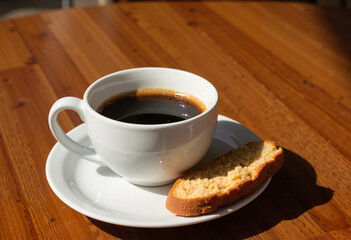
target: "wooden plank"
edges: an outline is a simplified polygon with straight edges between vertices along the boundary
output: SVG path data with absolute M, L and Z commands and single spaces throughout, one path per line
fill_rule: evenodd
M 84 78 L 81 73 L 74 64 L 64 50 L 62 45 L 57 40 L 53 33 L 50 30 L 47 25 L 39 15 L 35 15 L 27 18 L 20 18 L 13 21 L 16 28 L 20 33 L 26 45 L 30 50 L 34 57 L 34 61 L 38 63 L 41 67 L 48 80 L 53 87 L 56 94 L 60 97 L 69 95 L 74 96 L 82 96 L 84 91 L 89 84 Z
M 341 240 L 346 240 L 351 238 L 351 229 L 349 228 L 347 229 L 340 230 L 336 231 L 333 231 L 327 232 L 326 236 L 330 239 Z
M 0 190 L 0 198 L 1 200 L 0 205 L 1 209 L 6 209 L 0 216 L 0 226 L 2 226 L 2 230 L 0 231 L 0 235 L 1 239 L 9 239 L 14 236 L 14 232 L 16 238 L 23 239 L 36 238 L 37 236 L 34 225 L 31 221 L 27 206 L 23 203 L 22 194 L 18 190 L 18 184 L 13 176 L 13 172 L 11 168 L 8 164 L 11 159 L 7 151 L 7 147 L 4 142 L 3 136 L 0 134 L 0 159 L 3 159 L 0 162 L 0 183 L 1 181 Z
M 337 51 L 340 47 L 337 35 L 330 34 L 329 25 L 325 19 L 319 18 L 307 11 L 301 11 L 295 8 L 294 5 L 272 3 L 264 6 L 253 4 L 248 4 L 243 7 L 256 13 L 254 18 L 252 15 L 242 14 L 246 11 L 237 11 L 237 8 L 231 8 L 224 4 L 219 7 L 212 8 L 230 23 L 267 50 L 266 55 L 266 59 L 260 59 L 270 65 L 279 64 L 272 62 L 277 58 L 293 68 L 302 75 L 303 81 L 296 86 L 301 92 L 305 92 L 309 90 L 317 90 L 313 87 L 318 87 L 320 91 L 327 92 L 319 95 L 313 91 L 309 91 L 307 95 L 316 94 L 315 98 L 321 100 L 325 94 L 331 95 L 328 100 L 329 103 L 331 98 L 336 99 L 344 105 L 342 106 L 350 109 L 351 103 L 351 98 L 347 98 L 351 84 L 346 80 L 348 76 L 348 70 L 351 66 L 347 54 L 341 49 Z M 259 22 L 270 27 L 268 28 L 260 27 L 256 23 Z M 327 49 L 324 45 L 335 46 Z M 310 5 L 310 9 L 314 9 L 314 5 Z M 309 21 L 304 20 L 306 15 Z M 285 78 L 289 81 L 289 75 Z
M 6 69 L 10 68 L 14 68 L 24 66 L 28 64 L 33 64 L 33 58 L 30 52 L 25 45 L 19 34 L 11 21 L 0 21 L 0 53 L 2 57 L 0 59 L 0 71 Z
M 119 5 L 113 5 L 103 8 L 93 9 L 85 9 L 91 18 L 96 20 L 96 22 L 109 38 L 114 40 L 116 44 L 133 63 L 134 67 L 156 66 L 157 67 L 172 67 L 177 68 L 177 66 L 172 58 L 167 55 L 164 50 L 157 45 L 152 38 L 151 38 L 141 29 L 135 24 L 135 20 L 126 17 L 120 9 Z
M 42 15 L 46 22 L 50 23 L 49 27 L 65 50 L 69 56 L 74 62 L 88 81 L 93 82 L 104 75 L 123 69 L 130 68 L 133 66 L 128 58 L 119 47 L 120 42 L 113 41 L 102 31 L 93 19 L 89 17 L 83 9 L 79 9 L 76 11 L 70 11 L 68 14 L 60 11 L 53 14 L 44 14 Z M 125 42 L 120 44 L 127 44 L 127 40 L 122 40 Z

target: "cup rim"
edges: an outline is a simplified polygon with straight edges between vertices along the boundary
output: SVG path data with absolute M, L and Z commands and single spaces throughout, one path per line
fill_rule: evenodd
M 87 111 L 106 123 L 111 124 L 118 126 L 122 126 L 125 128 L 129 128 L 147 130 L 165 128 L 182 125 L 183 124 L 187 124 L 191 122 L 196 121 L 201 118 L 213 111 L 218 105 L 218 93 L 215 87 L 206 79 L 200 76 L 190 72 L 182 70 L 170 68 L 160 67 L 142 67 L 138 68 L 132 68 L 114 72 L 106 75 L 100 78 L 91 84 L 86 90 L 83 97 L 83 102 Z M 202 81 L 206 82 L 212 90 L 214 99 L 214 104 L 210 108 L 206 106 L 207 107 L 205 111 L 191 118 L 176 122 L 169 123 L 155 124 L 141 124 L 129 123 L 111 119 L 100 114 L 91 107 L 88 101 L 88 95 L 94 88 L 97 85 L 101 82 L 106 80 L 113 76 L 130 72 L 141 71 L 158 71 L 156 70 L 167 71 L 174 71 L 189 75 L 194 76 L 201 79 Z

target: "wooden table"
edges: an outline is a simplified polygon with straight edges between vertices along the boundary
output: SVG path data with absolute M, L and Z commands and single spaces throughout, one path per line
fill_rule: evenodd
M 351 239 L 351 11 L 300 3 L 259 2 L 148 2 L 122 3 L 108 6 L 54 11 L 28 17 L 0 22 L 0 239 L 229 239 L 253 238 L 258 239 Z M 146 229 L 113 225 L 89 218 L 65 205 L 52 191 L 46 179 L 45 170 L 46 159 L 56 141 L 51 134 L 47 122 L 48 111 L 55 100 L 64 96 L 81 97 L 88 85 L 105 74 L 124 69 L 144 66 L 157 66 L 183 69 L 203 76 L 214 84 L 220 95 L 219 112 L 240 122 L 263 139 L 271 139 L 284 148 L 285 164 L 263 193 L 251 203 L 238 211 L 213 221 L 185 227 L 158 229 Z M 60 121 L 66 132 L 81 123 L 74 113 L 67 111 L 60 115 Z

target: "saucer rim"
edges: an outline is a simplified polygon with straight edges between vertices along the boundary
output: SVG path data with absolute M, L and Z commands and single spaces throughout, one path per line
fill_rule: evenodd
M 171 215 L 171 217 L 179 220 L 174 222 L 166 221 L 162 221 L 162 219 L 168 219 L 167 216 L 161 219 L 156 225 L 154 221 L 142 221 L 139 219 L 133 220 L 129 219 L 113 218 L 107 216 L 103 216 L 97 212 L 95 214 L 82 206 L 83 200 L 81 205 L 77 205 L 75 202 L 71 201 L 68 195 L 65 191 L 61 191 L 60 187 L 55 183 L 56 181 L 51 173 L 51 166 L 53 163 L 53 157 L 61 151 L 70 152 L 59 143 L 56 143 L 49 153 L 46 164 L 46 177 L 50 187 L 58 198 L 71 208 L 76 211 L 88 217 L 104 222 L 123 226 L 147 228 L 157 228 L 178 227 L 191 225 L 209 221 L 225 216 L 236 211 L 250 203 L 260 195 L 266 188 L 272 179 L 270 177 L 253 192 L 230 205 L 222 207 L 211 213 L 204 215 L 193 217 L 186 217 Z M 80 133 L 85 124 L 84 123 L 68 131 L 68 136 L 82 138 L 81 136 L 84 136 L 84 133 Z M 218 120 L 225 120 L 236 123 L 242 126 L 241 124 L 234 120 L 222 115 L 218 115 Z M 78 162 L 80 157 L 77 154 Z M 64 156 L 62 160 L 66 160 Z M 75 193 L 71 190 L 73 195 Z

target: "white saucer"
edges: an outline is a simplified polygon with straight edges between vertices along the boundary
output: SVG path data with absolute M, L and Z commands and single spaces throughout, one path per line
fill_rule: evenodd
M 165 203 L 168 192 L 172 185 L 168 185 L 160 187 L 142 187 L 130 184 L 106 167 L 100 166 L 85 160 L 67 150 L 61 144 L 57 143 L 51 151 L 47 159 L 46 170 L 47 179 L 51 188 L 62 201 L 75 210 L 85 215 L 98 220 L 114 224 L 137 227 L 147 227 L 151 228 L 160 227 L 170 227 L 190 225 L 215 219 L 226 215 L 233 212 L 246 205 L 260 195 L 270 182 L 270 178 L 255 191 L 251 194 L 237 201 L 231 205 L 224 207 L 212 213 L 197 217 L 182 217 L 174 215 L 165 208 Z M 251 141 L 261 141 L 255 134 L 237 122 L 231 119 L 220 115 L 218 118 L 218 123 L 216 133 L 212 144 L 210 150 L 198 166 L 207 165 L 210 161 L 232 149 Z M 88 146 L 90 142 L 86 132 L 86 126 L 83 124 L 69 131 L 68 135 L 73 139 Z

